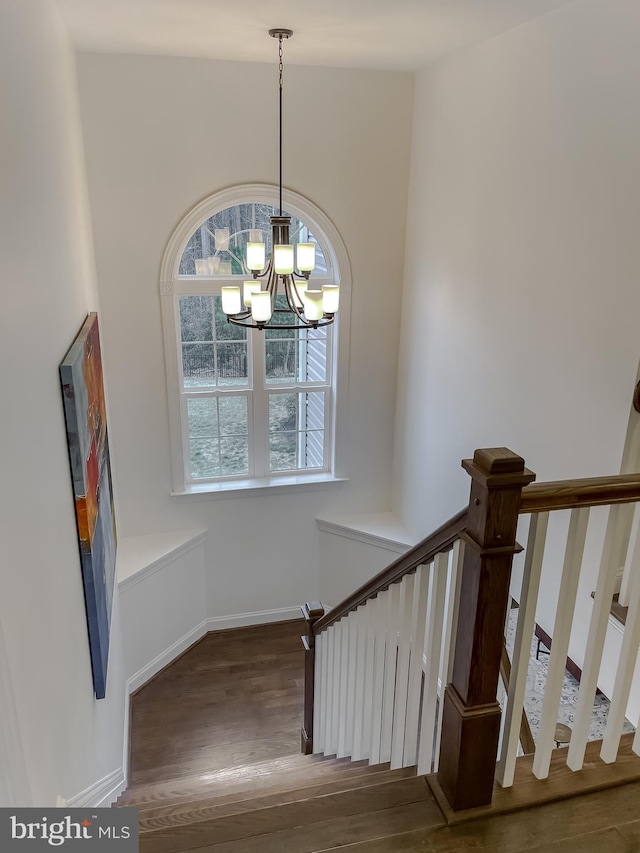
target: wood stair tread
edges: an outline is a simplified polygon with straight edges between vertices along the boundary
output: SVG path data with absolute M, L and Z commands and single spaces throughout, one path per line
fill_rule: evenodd
M 219 796 L 224 798 L 244 792 L 274 790 L 290 790 L 303 785 L 308 785 L 315 780 L 319 782 L 340 775 L 358 775 L 383 772 L 389 769 L 389 764 L 369 766 L 367 761 L 351 762 L 347 759 L 325 758 L 296 755 L 249 764 L 224 768 L 208 773 L 171 779 L 166 781 L 131 787 L 120 796 L 115 806 L 137 806 L 142 814 L 145 810 L 187 802 L 194 799 L 212 799 Z
M 301 802 L 312 798 L 338 794 L 357 789 L 363 789 L 403 779 L 415 777 L 415 767 L 372 773 L 340 774 L 326 781 L 308 780 L 309 784 L 291 789 L 265 792 L 253 790 L 211 798 L 207 798 L 171 805 L 166 805 L 145 811 L 140 817 L 140 832 L 152 832 L 160 829 L 192 823 L 269 807 Z
M 432 798 L 424 777 L 410 777 L 353 790 L 313 797 L 304 801 L 287 803 L 140 834 L 140 853 L 178 853 L 189 850 L 217 853 L 305 853 L 368 840 L 415 829 L 438 826 L 444 823 L 441 813 Z

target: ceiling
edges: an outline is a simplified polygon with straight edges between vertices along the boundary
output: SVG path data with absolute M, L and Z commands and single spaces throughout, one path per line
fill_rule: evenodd
M 262 62 L 274 62 L 278 48 L 265 32 L 272 27 L 288 27 L 296 34 L 285 46 L 285 62 L 297 64 L 412 71 L 445 55 L 484 40 L 569 3 L 574 0 L 392 0 L 223 0 L 57 0 L 76 48 L 87 51 L 168 55 Z

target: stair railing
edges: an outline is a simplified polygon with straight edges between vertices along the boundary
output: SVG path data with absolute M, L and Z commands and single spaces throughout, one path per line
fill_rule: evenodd
M 305 700 L 302 751 L 391 763 L 391 768 L 417 765 L 418 773 L 438 772 L 438 780 L 455 809 L 490 803 L 500 725 L 500 707 L 496 700 L 512 559 L 517 550 L 515 534 L 522 488 L 535 477 L 525 469 L 523 459 L 505 448 L 477 450 L 473 459 L 461 463 L 472 478 L 470 505 L 325 615 L 320 603 L 307 604 L 303 610 L 307 620 Z
M 619 585 L 621 604 L 628 606 L 626 624 L 618 627 L 623 633 L 619 656 L 609 654 L 610 681 L 613 686 L 609 692 L 611 700 L 599 756 L 606 764 L 616 762 L 640 645 L 640 534 L 636 506 L 640 499 L 640 473 L 616 476 L 535 484 L 523 491 L 519 513 L 530 516 L 521 594 L 501 749 L 496 776 L 503 788 L 513 786 L 517 754 L 517 727 L 523 707 L 531 644 L 542 576 L 558 578 L 554 623 L 539 731 L 531 770 L 538 779 L 546 779 L 549 775 L 570 639 L 574 623 L 580 581 L 583 586 L 580 613 L 583 618 L 590 612 L 581 678 L 565 763 L 571 771 L 583 769 L 595 697 L 599 683 L 613 596 Z M 635 718 L 636 733 L 631 750 L 640 756 L 640 721 Z M 594 519 L 593 507 L 609 507 Z M 554 535 L 546 536 L 551 525 Z M 551 594 L 546 584 L 545 597 Z M 595 588 L 592 598 L 586 597 Z
M 620 601 L 628 610 L 600 757 L 607 764 L 616 760 L 640 644 L 640 518 L 634 507 L 640 500 L 640 474 L 529 485 L 536 476 L 525 468 L 523 459 L 505 448 L 479 450 L 462 464 L 472 478 L 469 506 L 327 614 L 318 602 L 303 608 L 307 619 L 305 703 L 302 751 L 370 759 L 370 763 L 390 761 L 392 767 L 417 765 L 418 773 L 438 773 L 434 781 L 454 811 L 490 804 L 496 779 L 502 787 L 512 786 L 522 726 L 525 687 L 543 565 L 560 580 L 540 731 L 536 739 L 532 770 L 540 780 L 548 776 L 577 592 L 585 551 L 591 507 L 610 507 L 600 540 L 601 551 L 572 736 L 567 755 L 567 767 L 577 771 L 583 766 L 590 719 L 600 671 L 613 592 L 620 585 Z M 530 516 L 515 640 L 497 765 L 502 713 L 496 697 L 500 666 L 505 674 L 504 635 L 513 556 L 524 549 L 515 540 L 519 516 Z M 545 549 L 550 514 L 571 511 L 566 523 L 564 557 L 558 560 L 557 546 Z M 640 720 L 637 725 L 632 750 L 640 756 Z M 589 538 L 593 552 L 598 535 Z

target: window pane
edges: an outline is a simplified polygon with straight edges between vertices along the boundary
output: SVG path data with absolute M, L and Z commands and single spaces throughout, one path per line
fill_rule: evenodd
M 190 446 L 191 476 L 194 479 L 198 479 L 215 477 L 220 475 L 219 456 L 218 443 L 217 439 L 191 439 Z
M 314 382 L 325 382 L 327 378 L 327 344 L 326 340 L 312 340 L 305 341 L 301 346 L 302 349 L 299 381 Z
M 265 340 L 265 370 L 267 383 L 295 382 L 297 377 L 298 348 L 299 346 L 295 338 L 280 340 L 272 338 Z
M 182 342 L 197 341 L 213 341 L 213 305 L 211 296 L 185 296 L 180 298 L 180 310 L 181 338 Z
M 322 468 L 324 464 L 324 422 L 325 392 L 271 394 L 269 398 L 269 435 L 270 471 L 301 470 L 312 468 Z
M 298 433 L 294 432 L 284 432 L 270 435 L 270 472 L 290 470 L 294 470 L 298 468 L 297 461 L 297 445 Z
M 220 435 L 225 436 L 248 436 L 248 414 L 247 397 L 243 396 L 226 396 L 218 398 L 219 408 L 219 413 Z
M 298 403 L 298 393 L 288 393 L 286 394 L 271 394 L 269 398 L 269 426 L 270 432 L 280 432 L 293 429 L 297 429 L 298 417 L 297 405 Z
M 247 386 L 249 382 L 247 329 L 228 323 L 222 308 L 220 296 L 180 296 L 180 312 L 184 387 Z
M 195 479 L 199 479 L 242 474 L 247 474 L 249 470 L 248 437 L 248 402 L 246 396 L 216 397 L 189 399 L 187 404 L 190 444 L 191 477 Z
M 188 399 L 187 406 L 189 429 L 189 435 L 195 438 L 212 437 L 217 438 L 219 430 L 218 423 L 217 398 L 208 398 Z
M 221 439 L 220 443 L 221 475 L 226 476 L 244 474 L 248 473 L 248 441 L 247 437 L 235 436 L 235 437 Z
M 200 343 L 198 344 L 183 344 L 182 360 L 183 364 L 183 379 L 184 387 L 204 387 L 216 385 L 215 354 L 214 343 Z
M 215 336 L 218 341 L 247 341 L 247 329 L 236 325 L 229 322 L 222 308 L 222 300 L 221 296 L 214 296 L 215 316 Z
M 217 371 L 218 385 L 223 386 L 246 385 L 248 381 L 247 347 L 246 343 L 223 343 L 216 346 L 217 358 Z
M 301 329 L 288 331 L 289 337 L 285 337 L 286 331 L 271 330 L 265 341 L 265 363 L 266 383 L 271 384 L 315 382 L 327 382 L 327 347 L 326 330 Z M 323 334 L 309 334 L 318 332 Z

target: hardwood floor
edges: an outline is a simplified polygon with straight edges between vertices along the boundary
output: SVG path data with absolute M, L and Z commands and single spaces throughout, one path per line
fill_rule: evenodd
M 167 781 L 295 753 L 299 750 L 302 708 L 304 655 L 300 637 L 306 630 L 302 620 L 210 633 L 133 697 L 131 708 L 131 735 L 130 784 L 132 788 L 159 779 Z
M 353 853 L 399 853 L 404 850 L 431 853 L 566 853 L 640 853 L 640 782 L 520 811 L 448 826 L 423 777 L 416 777 L 412 768 L 391 771 L 387 765 L 368 767 L 365 763 L 300 755 L 299 748 L 303 687 L 303 654 L 300 639 L 305 624 L 301 621 L 211 633 L 132 698 L 131 784 L 117 805 L 136 805 L 140 811 L 141 853 L 315 853 L 332 850 Z

